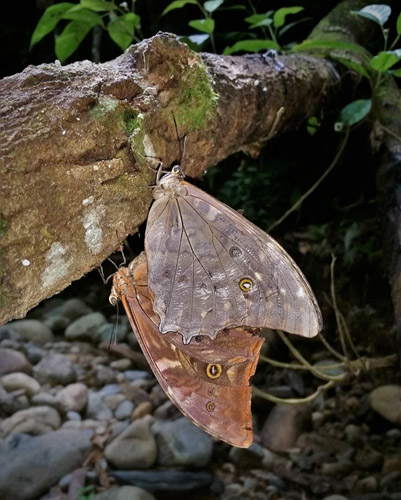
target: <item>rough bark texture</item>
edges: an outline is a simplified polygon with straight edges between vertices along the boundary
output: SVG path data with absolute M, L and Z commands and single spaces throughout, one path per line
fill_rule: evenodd
M 29 309 L 44 299 L 58 292 L 99 264 L 144 220 L 151 201 L 151 190 L 146 188 L 154 182 L 154 174 L 148 167 L 157 165 L 156 156 L 168 165 L 179 156 L 172 114 L 176 117 L 180 134 L 187 137 L 183 166 L 187 175 L 194 176 L 232 153 L 244 151 L 255 156 L 269 137 L 279 109 L 286 108 L 275 129 L 276 134 L 294 127 L 329 104 L 341 91 L 344 81 L 328 60 L 303 54 L 280 56 L 272 52 L 261 55 L 237 56 L 198 55 L 179 42 L 173 35 L 162 33 L 129 49 L 123 55 L 108 63 L 97 64 L 86 61 L 65 66 L 55 63 L 28 68 L 20 74 L 1 80 L 0 88 L 0 322 L 24 316 Z M 355 8 L 367 3 L 353 1 L 350 7 Z M 366 20 L 353 20 L 356 25 Z

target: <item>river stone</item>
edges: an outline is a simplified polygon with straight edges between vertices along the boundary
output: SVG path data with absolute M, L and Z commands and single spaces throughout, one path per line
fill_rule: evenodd
M 100 339 L 99 328 L 107 322 L 103 314 L 98 312 L 94 312 L 85 315 L 77 319 L 70 324 L 66 329 L 64 334 L 67 339 L 71 341 L 74 340 L 88 340 L 96 343 Z
M 372 409 L 378 413 L 389 422 L 399 425 L 401 424 L 401 387 L 397 385 L 383 385 L 373 390 L 369 395 L 369 403 Z
M 123 371 L 127 370 L 132 367 L 132 362 L 130 359 L 126 358 L 123 358 L 112 361 L 110 364 L 110 367 L 116 370 Z
M 155 497 L 145 490 L 134 486 L 123 486 L 116 488 L 112 488 L 101 493 L 95 496 L 95 500 L 155 500 Z
M 48 342 L 52 342 L 54 338 L 53 334 L 49 327 L 42 322 L 38 320 L 32 319 L 26 319 L 14 321 L 10 323 L 10 327 L 18 333 L 20 337 L 23 341 L 30 341 L 34 343 L 39 345 L 43 345 Z
M 64 301 L 46 313 L 44 323 L 54 330 L 63 330 L 73 321 L 80 317 L 93 312 L 91 308 L 84 302 L 81 299 L 73 298 L 66 301 Z
M 37 435 L 47 433 L 60 427 L 61 423 L 61 419 L 59 414 L 55 409 L 48 406 L 37 406 L 16 412 L 11 417 L 7 418 L 0 422 L 0 435 L 5 436 L 14 433 L 24 433 Z
M 93 340 L 101 341 L 105 341 L 110 342 L 110 341 L 120 343 L 125 340 L 128 329 L 128 325 L 126 324 L 104 323 L 98 328 L 97 333 L 97 338 Z
M 184 416 L 174 421 L 156 421 L 152 427 L 152 432 L 156 438 L 158 450 L 158 461 L 160 465 L 167 466 L 189 466 L 202 467 L 208 464 L 211 458 L 213 449 L 213 442 L 211 437 L 194 425 Z
M 86 409 L 86 417 L 91 419 L 102 420 L 107 420 L 112 418 L 112 412 L 108 406 L 104 403 L 102 395 L 97 392 L 90 392 L 88 396 L 87 404 Z
M 59 430 L 35 437 L 24 434 L 15 434 L 7 438 L 0 446 L 0 484 L 1 498 L 5 500 L 33 500 L 46 492 L 59 481 L 61 477 L 81 466 L 91 447 L 90 437 L 87 432 L 68 430 Z
M 25 355 L 20 352 L 10 349 L 4 348 L 0 348 L 0 376 L 8 373 L 19 372 L 32 373 L 32 367 Z
M 35 379 L 28 375 L 24 373 L 20 372 L 13 373 L 7 374 L 1 377 L 0 382 L 6 391 L 10 392 L 15 391 L 23 388 L 28 396 L 32 396 L 40 391 L 40 385 Z
M 105 447 L 104 455 L 108 462 L 114 467 L 118 469 L 149 468 L 153 466 L 156 461 L 157 455 L 157 448 L 155 439 L 150 431 L 151 417 L 147 416 L 142 419 L 139 419 L 130 424 L 128 428 L 120 434 L 110 443 Z
M 307 404 L 300 404 L 291 406 L 283 404 L 276 404 L 268 415 L 261 432 L 262 443 L 265 448 L 278 452 L 285 451 L 295 446 L 298 438 L 302 433 L 311 419 L 311 407 Z
M 119 420 L 123 420 L 129 418 L 135 406 L 134 403 L 128 400 L 124 400 L 119 404 L 114 413 L 115 417 Z
M 66 385 L 76 381 L 76 373 L 74 365 L 66 356 L 58 353 L 51 353 L 46 356 L 36 365 L 34 370 L 36 378 L 42 383 L 49 383 L 53 385 L 61 384 L 62 385 Z
M 30 363 L 35 364 L 37 364 L 45 355 L 46 354 L 44 350 L 33 342 L 26 342 L 23 347 L 24 351 L 25 354 Z
M 81 383 L 73 383 L 75 384 L 70 384 L 61 390 L 57 395 L 57 399 L 59 403 L 61 408 L 64 412 L 71 411 L 81 412 L 86 406 L 88 397 L 88 389 L 85 384 Z
M 46 392 L 40 392 L 31 397 L 31 404 L 37 406 L 49 406 L 54 408 L 59 409 L 59 403 L 56 395 Z

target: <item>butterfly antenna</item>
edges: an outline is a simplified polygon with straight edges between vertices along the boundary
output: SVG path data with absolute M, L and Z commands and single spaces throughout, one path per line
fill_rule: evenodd
M 172 111 L 172 116 L 175 128 L 177 140 L 178 141 L 179 153 L 179 167 L 182 173 L 182 166 L 184 158 L 185 153 L 186 135 L 184 136 L 183 141 L 183 147 L 181 141 L 181 140 L 179 135 L 177 123 L 173 112 Z
M 113 326 L 113 328 L 110 336 L 108 348 L 110 350 L 112 345 L 116 345 L 117 341 L 117 335 L 116 326 L 118 325 L 119 319 L 119 303 L 117 303 L 116 306 L 117 306 L 116 313 L 116 320 Z

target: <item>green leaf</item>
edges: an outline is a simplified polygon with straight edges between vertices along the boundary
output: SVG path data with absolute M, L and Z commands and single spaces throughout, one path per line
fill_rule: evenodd
M 56 39 L 55 46 L 55 50 L 57 58 L 62 62 L 66 59 L 72 54 L 73 54 L 93 26 L 93 24 L 85 22 L 77 21 L 71 21 L 67 25 L 63 31 Z
M 206 19 L 193 20 L 188 23 L 188 25 L 200 31 L 205 33 L 212 34 L 214 30 L 215 24 L 214 20 L 210 18 Z
M 132 42 L 134 34 L 135 29 L 140 25 L 140 17 L 133 13 L 127 13 L 113 20 L 109 23 L 107 28 L 110 36 L 113 41 L 123 50 L 129 47 Z
M 74 4 L 69 2 L 59 3 L 60 4 L 53 5 L 47 8 L 40 19 L 32 35 L 30 43 L 30 48 L 37 43 L 45 36 L 51 32 L 55 27 L 66 11 L 74 7 Z
M 398 70 L 393 70 L 389 72 L 394 76 L 399 77 L 401 77 L 401 69 L 396 69 Z
M 162 16 L 173 10 L 181 8 L 187 4 L 192 4 L 196 5 L 199 3 L 195 0 L 175 0 L 166 7 L 161 14 Z
M 80 3 L 83 7 L 87 8 L 96 12 L 101 12 L 112 11 L 117 10 L 118 7 L 113 3 L 115 2 L 110 2 L 102 0 L 81 0 Z
M 295 14 L 305 9 L 302 7 L 296 6 L 292 6 L 294 7 L 287 7 L 278 9 L 274 14 L 273 19 L 274 25 L 277 29 L 278 28 L 284 25 L 286 16 L 290 14 Z
M 224 0 L 209 0 L 204 2 L 203 6 L 207 12 L 208 11 L 210 13 L 214 12 L 217 9 L 224 3 Z
M 372 68 L 379 72 L 384 72 L 390 68 L 395 64 L 401 59 L 401 49 L 398 49 L 394 51 L 387 51 L 379 52 L 376 56 L 371 59 L 370 63 Z
M 251 39 L 248 40 L 244 40 L 237 42 L 231 47 L 226 47 L 223 52 L 223 55 L 229 55 L 233 53 L 241 51 L 252 52 L 257 52 L 260 50 L 264 50 L 273 49 L 278 50 L 280 49 L 279 45 L 275 42 L 271 40 Z
M 353 70 L 354 71 L 369 79 L 370 77 L 369 73 L 363 64 L 362 64 L 358 61 L 344 57 L 342 57 L 335 55 L 331 55 L 332 59 L 337 61 Z
M 263 14 L 255 14 L 245 18 L 245 21 L 251 25 L 250 28 L 254 28 L 263 26 L 267 26 L 273 23 L 273 19 L 271 17 L 273 11 L 268 11 L 267 13 Z
M 95 12 L 86 8 L 81 8 L 79 9 L 71 9 L 63 14 L 62 19 L 74 20 L 79 21 L 86 22 L 95 24 L 103 25 L 103 21 L 101 17 Z M 79 4 L 77 7 L 81 7 Z
M 338 121 L 346 125 L 350 126 L 355 124 L 362 120 L 371 110 L 372 102 L 370 99 L 360 99 L 352 102 L 345 106 L 341 111 L 339 115 Z
M 295 46 L 291 49 L 295 52 L 308 51 L 313 50 L 324 49 L 326 53 L 332 50 L 341 50 L 353 52 L 362 54 L 366 55 L 366 50 L 357 44 L 353 44 L 344 42 L 340 42 L 324 40 L 306 40 L 301 43 Z
M 320 124 L 317 117 L 315 116 L 313 116 L 308 119 L 308 120 L 306 128 L 309 135 L 313 136 L 317 131 L 320 126 Z
M 396 26 L 397 34 L 400 35 L 401 35 L 401 12 L 398 17 L 396 22 Z
M 353 13 L 365 18 L 369 19 L 382 26 L 386 23 L 391 13 L 391 9 L 388 5 L 382 4 L 373 4 L 367 6 L 363 8 L 358 11 L 352 11 Z
M 210 38 L 211 37 L 207 34 L 195 34 L 197 35 L 184 36 L 180 36 L 178 37 L 180 41 L 187 44 L 191 50 L 193 50 L 197 52 L 201 50 L 201 47 L 204 42 Z

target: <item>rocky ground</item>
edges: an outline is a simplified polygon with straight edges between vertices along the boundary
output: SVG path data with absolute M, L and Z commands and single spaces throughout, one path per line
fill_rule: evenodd
M 76 298 L 60 297 L 50 300 L 30 313 L 29 319 L 13 322 L 0 328 L 0 499 L 5 500 L 55 499 L 142 500 L 162 499 L 223 500 L 252 499 L 401 500 L 401 388 L 396 367 L 370 373 L 324 393 L 312 403 L 293 406 L 272 404 L 259 397 L 254 398 L 255 443 L 247 450 L 236 449 L 215 440 L 185 419 L 166 397 L 148 368 L 122 311 L 116 329 L 118 344 L 109 348 L 109 339 L 115 323 L 115 313 L 107 304 L 107 286 L 99 297 L 98 285 Z M 304 396 L 314 391 L 316 383 L 312 378 L 260 364 L 253 383 L 260 388 L 284 397 Z M 315 346 L 311 357 L 330 363 L 329 355 Z M 263 353 L 270 355 L 276 342 L 268 333 Z

